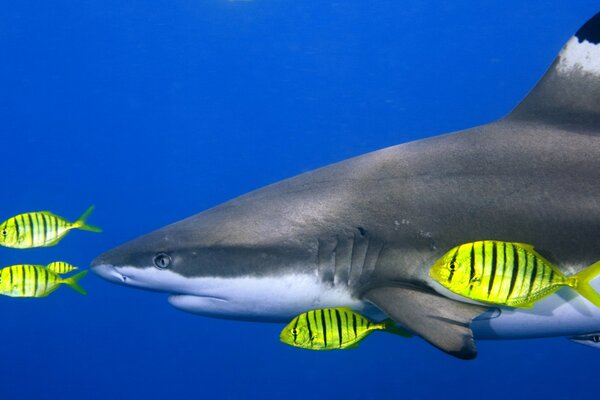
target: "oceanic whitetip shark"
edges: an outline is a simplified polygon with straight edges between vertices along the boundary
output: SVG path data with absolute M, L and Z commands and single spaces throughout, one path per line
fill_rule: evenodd
M 229 319 L 289 322 L 294 316 L 312 309 L 345 306 L 371 317 L 390 318 L 443 351 L 466 360 L 477 356 L 475 340 L 566 336 L 594 346 L 600 327 L 600 309 L 567 288 L 538 302 L 532 310 L 476 304 L 441 292 L 427 273 L 436 260 L 456 245 L 481 240 L 498 240 L 531 244 L 568 276 L 600 260 L 600 14 L 595 15 L 567 42 L 541 81 L 511 113 L 500 120 L 479 127 L 383 149 L 275 183 L 145 235 L 99 256 L 92 263 L 93 270 L 103 278 L 123 285 L 167 292 L 172 306 L 197 314 Z M 600 278 L 591 283 L 600 291 Z

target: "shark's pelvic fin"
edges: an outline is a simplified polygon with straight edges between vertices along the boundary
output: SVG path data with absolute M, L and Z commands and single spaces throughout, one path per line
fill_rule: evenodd
M 409 329 L 440 349 L 456 357 L 463 359 L 472 359 L 476 357 L 477 352 L 470 325 L 471 321 L 479 315 L 485 312 L 488 308 L 478 305 L 463 303 L 446 298 L 433 293 L 423 291 L 415 288 L 399 287 L 382 287 L 369 290 L 363 297 L 375 305 L 390 316 L 393 320 Z
M 597 127 L 600 122 L 600 13 L 598 13 L 579 29 L 575 35 L 566 43 L 544 76 L 527 96 L 512 112 L 506 119 L 535 121 L 552 124 L 575 131 L 597 132 Z

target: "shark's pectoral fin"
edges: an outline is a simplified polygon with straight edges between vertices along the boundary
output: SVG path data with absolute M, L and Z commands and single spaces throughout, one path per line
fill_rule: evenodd
M 464 303 L 452 300 L 433 293 L 423 291 L 415 288 L 399 287 L 382 287 L 369 290 L 363 297 L 389 315 L 392 319 L 401 324 L 445 352 L 462 359 L 472 359 L 476 357 L 477 352 L 470 325 L 473 319 L 487 310 L 484 306 Z

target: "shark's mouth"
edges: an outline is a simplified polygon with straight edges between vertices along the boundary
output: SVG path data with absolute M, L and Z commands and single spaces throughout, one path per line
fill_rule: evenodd
M 170 299 L 176 297 L 187 297 L 199 299 L 213 300 L 223 302 L 228 302 L 229 300 L 228 298 L 210 295 L 197 294 L 191 295 L 183 293 L 170 293 L 169 296 Z
M 101 277 L 111 282 L 130 287 L 140 288 L 145 290 L 165 292 L 171 295 L 188 295 L 201 298 L 227 302 L 229 300 L 224 296 L 217 295 L 206 293 L 207 288 L 195 279 L 189 279 L 170 272 L 162 271 L 157 271 L 154 267 L 140 268 L 129 266 L 116 266 L 109 264 L 101 264 L 92 266 L 92 270 Z
M 101 277 L 109 281 L 114 283 L 127 285 L 128 278 L 117 270 L 113 265 L 107 264 L 98 264 L 91 267 L 92 271 Z

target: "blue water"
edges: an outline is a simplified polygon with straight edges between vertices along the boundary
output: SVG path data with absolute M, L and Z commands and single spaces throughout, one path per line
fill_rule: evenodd
M 57 0 L 41 2 L 21 0 L 3 2 L 0 14 L 0 148 L 2 152 L 0 221 L 21 212 L 47 209 L 74 220 L 92 203 L 97 207 L 89 221 L 104 228 L 104 233 L 72 232 L 56 247 L 23 251 L 0 248 L 0 264 L 33 263 L 44 264 L 60 258 L 85 268 L 96 255 L 125 241 L 272 182 L 340 160 L 399 143 L 485 123 L 507 114 L 538 80 L 568 37 L 600 8 L 597 1 L 497 1 L 475 2 L 406 0 L 364 1 L 225 1 Z M 64 286 L 45 299 L 0 298 L 0 395 L 2 399 L 149 399 L 326 398 L 379 399 L 477 398 L 481 399 L 578 398 L 595 391 L 599 351 L 559 339 L 478 343 L 480 357 L 470 362 L 456 360 L 416 338 L 410 340 L 375 333 L 353 351 L 315 353 L 288 348 L 277 341 L 281 325 L 236 322 L 198 317 L 175 310 L 165 301 L 167 296 L 113 285 L 91 274 L 81 281 L 90 294 L 84 297 Z

